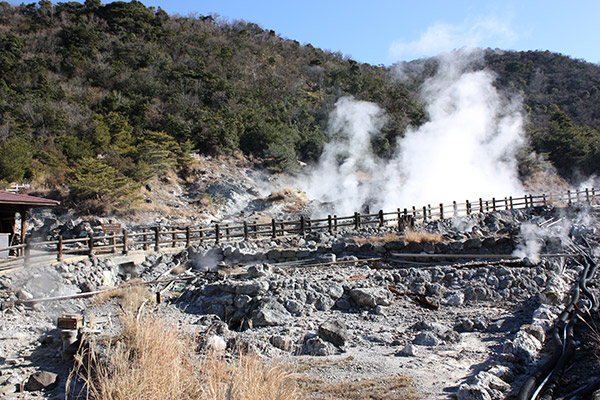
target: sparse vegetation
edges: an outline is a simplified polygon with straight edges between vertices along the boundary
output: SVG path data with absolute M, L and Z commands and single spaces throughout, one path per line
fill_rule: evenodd
M 195 350 L 197 346 L 194 336 L 178 331 L 176 325 L 155 314 L 139 312 L 148 299 L 148 292 L 142 287 L 133 285 L 126 289 L 115 290 L 111 295 L 118 296 L 123 312 L 120 318 L 121 332 L 118 338 L 88 338 L 89 345 L 76 356 L 75 366 L 67 383 L 67 392 L 74 389 L 78 381 L 83 384 L 87 398 L 94 400 L 159 400 L 171 399 L 218 400 L 233 399 L 256 400 L 289 400 L 298 398 L 294 376 L 275 361 L 268 362 L 252 354 L 242 354 L 232 360 L 227 359 L 217 352 L 209 351 L 199 354 Z
M 433 233 L 425 231 L 419 230 L 409 230 L 402 234 L 403 239 L 408 242 L 414 242 L 423 243 L 427 242 L 434 243 L 438 243 L 442 241 L 442 235 L 438 233 Z

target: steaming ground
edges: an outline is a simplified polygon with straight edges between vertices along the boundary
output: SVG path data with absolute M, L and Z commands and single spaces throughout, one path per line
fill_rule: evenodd
M 395 236 L 395 227 L 374 228 L 329 234 L 325 231 L 302 237 L 233 244 L 194 246 L 178 254 L 150 255 L 134 269 L 145 282 L 168 276 L 175 266 L 186 266 L 182 276 L 193 278 L 177 283 L 162 295 L 172 300 L 159 305 L 147 304 L 144 312 L 159 313 L 171 319 L 178 326 L 219 343 L 232 353 L 241 348 L 255 349 L 269 359 L 279 358 L 297 371 L 303 387 L 314 393 L 304 398 L 330 398 L 346 398 L 350 390 L 364 399 L 375 387 L 393 399 L 408 395 L 399 383 L 408 378 L 415 397 L 431 399 L 465 398 L 466 393 L 480 393 L 480 398 L 498 399 L 513 395 L 543 353 L 543 340 L 561 309 L 561 305 L 581 269 L 579 265 L 561 260 L 543 260 L 538 264 L 516 261 L 432 262 L 408 259 L 380 262 L 358 261 L 358 257 L 384 256 L 394 258 L 393 253 L 499 253 L 522 252 L 534 261 L 539 252 L 556 253 L 568 251 L 569 234 L 583 233 L 596 246 L 598 214 L 594 208 L 564 210 L 542 209 L 523 211 L 504 211 L 428 224 L 427 230 L 441 234 L 443 241 L 432 243 L 405 242 Z M 64 312 L 81 313 L 94 320 L 101 334 L 115 334 L 118 309 L 112 300 L 104 303 L 81 299 L 29 307 L 12 303 L 18 298 L 55 295 L 56 284 L 39 284 L 41 278 L 61 283 L 63 293 L 94 289 L 106 284 L 108 274 L 120 283 L 131 275 L 109 261 L 98 260 L 21 271 L 0 279 L 3 317 L 0 321 L 1 392 L 9 399 L 62 398 L 68 365 L 61 361 L 60 334 L 54 327 L 57 316 Z M 59 386 L 45 391 L 11 393 L 34 372 L 41 370 L 59 374 Z M 584 382 L 596 372 L 596 359 L 579 359 L 576 378 L 569 376 L 570 382 Z M 299 267 L 290 261 L 291 255 L 347 262 L 319 267 Z M 206 271 L 203 255 L 210 255 L 226 264 L 217 272 Z M 161 286 L 150 286 L 154 292 L 165 288 Z
M 439 68 L 435 76 L 424 82 L 422 89 L 422 100 L 426 105 L 428 121 L 418 128 L 410 128 L 397 143 L 397 150 L 390 160 L 382 160 L 372 155 L 371 142 L 380 132 L 386 121 L 385 113 L 376 104 L 348 98 L 340 98 L 330 116 L 329 130 L 330 138 L 319 161 L 299 183 L 309 198 L 332 204 L 337 213 L 350 215 L 368 204 L 372 210 L 394 209 L 400 205 L 423 204 L 436 204 L 467 199 L 521 194 L 523 190 L 518 178 L 516 156 L 524 141 L 522 106 L 519 98 L 508 98 L 497 91 L 493 84 L 495 77 L 490 71 L 474 69 L 481 56 L 480 50 L 463 49 L 439 57 Z

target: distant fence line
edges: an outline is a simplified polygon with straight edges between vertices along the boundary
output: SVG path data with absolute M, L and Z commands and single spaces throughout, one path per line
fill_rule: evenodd
M 550 205 L 560 206 L 578 204 L 598 205 L 598 194 L 594 188 L 573 191 L 569 190 L 556 194 L 526 195 L 516 198 L 508 197 L 485 200 L 481 199 L 459 203 L 433 205 L 400 209 L 389 212 L 380 211 L 370 214 L 363 214 L 356 212 L 351 216 L 329 215 L 325 218 L 312 219 L 301 216 L 298 220 L 290 221 L 250 222 L 245 221 L 237 224 L 228 224 L 216 223 L 211 227 L 171 226 L 157 226 L 129 231 L 121 228 L 119 233 L 95 236 L 92 232 L 81 238 L 64 239 L 60 235 L 56 240 L 36 242 L 31 241 L 30 237 L 25 238 L 24 244 L 0 248 L 0 254 L 11 252 L 19 255 L 10 258 L 23 258 L 26 265 L 30 263 L 32 257 L 32 250 L 42 250 L 44 254 L 55 253 L 57 261 L 62 261 L 64 256 L 68 254 L 86 255 L 92 258 L 97 255 L 118 253 L 125 254 L 133 250 L 152 250 L 156 252 L 166 248 L 188 247 L 193 243 L 220 243 L 235 240 L 257 240 L 290 236 L 303 236 L 307 233 L 318 231 L 327 231 L 332 233 L 338 230 L 351 227 L 357 230 L 366 225 L 395 226 L 401 231 L 418 221 L 422 222 L 500 210 L 522 209 Z

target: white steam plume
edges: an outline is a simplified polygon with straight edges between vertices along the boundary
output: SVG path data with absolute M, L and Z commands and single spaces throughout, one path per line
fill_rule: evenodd
M 302 185 L 309 198 L 335 203 L 335 211 L 339 214 L 349 215 L 369 204 L 372 210 L 384 210 L 444 202 L 471 200 L 478 198 L 521 194 L 522 189 L 518 180 L 516 154 L 523 141 L 523 124 L 520 101 L 507 101 L 493 87 L 494 75 L 486 70 L 473 71 L 469 69 L 470 62 L 481 54 L 471 49 L 464 49 L 440 57 L 439 72 L 424 83 L 422 94 L 430 120 L 417 129 L 409 129 L 398 143 L 396 154 L 386 162 L 373 156 L 370 147 L 370 140 L 385 123 L 385 115 L 376 104 L 346 98 L 340 99 L 330 119 L 331 140 L 325 148 L 322 158 L 312 171 L 308 180 Z

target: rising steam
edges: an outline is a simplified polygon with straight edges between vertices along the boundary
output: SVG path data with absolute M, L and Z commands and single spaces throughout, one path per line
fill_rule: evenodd
M 524 141 L 523 123 L 520 100 L 508 100 L 499 94 L 493 85 L 494 75 L 486 70 L 474 70 L 469 62 L 479 55 L 480 51 L 464 49 L 439 57 L 440 66 L 437 74 L 425 82 L 422 89 L 423 99 L 427 105 L 429 121 L 417 129 L 409 129 L 397 144 L 397 151 L 390 160 L 385 161 L 375 157 L 370 150 L 370 142 L 385 123 L 385 114 L 377 105 L 348 98 L 340 99 L 330 117 L 330 141 L 326 146 L 321 160 L 312 170 L 303 187 L 309 197 L 334 204 L 335 211 L 339 214 L 349 215 L 367 205 L 373 210 L 382 209 L 386 210 L 444 202 L 472 200 L 482 196 L 488 197 L 520 194 L 522 190 L 517 175 L 516 153 Z

